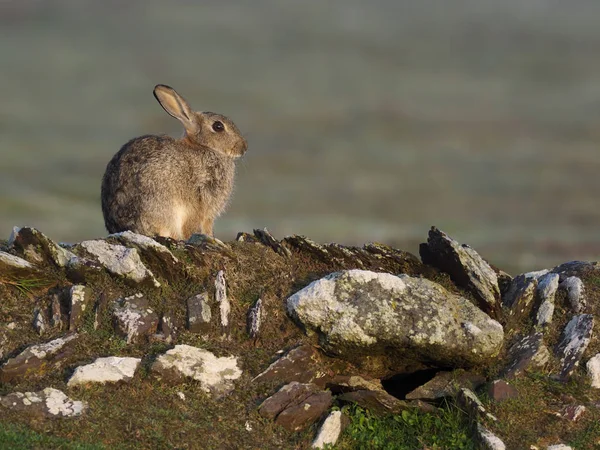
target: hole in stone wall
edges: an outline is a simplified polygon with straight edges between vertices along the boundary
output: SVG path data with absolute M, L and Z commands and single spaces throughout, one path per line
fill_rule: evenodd
M 446 369 L 435 368 L 433 369 L 429 369 L 408 373 L 400 374 L 381 380 L 382 385 L 386 392 L 399 399 L 404 400 L 406 395 L 418 387 L 433 379 L 438 372 L 445 370 Z

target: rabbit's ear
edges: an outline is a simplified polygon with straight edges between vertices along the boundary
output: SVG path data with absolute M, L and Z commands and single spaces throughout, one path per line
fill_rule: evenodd
M 172 88 L 166 85 L 159 84 L 155 86 L 153 93 L 155 97 L 168 114 L 182 122 L 187 132 L 197 129 L 197 125 L 194 119 L 194 115 L 188 103 Z

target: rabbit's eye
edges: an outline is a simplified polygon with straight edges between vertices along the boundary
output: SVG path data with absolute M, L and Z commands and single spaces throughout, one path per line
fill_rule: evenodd
M 212 126 L 213 130 L 217 132 L 221 132 L 224 131 L 224 127 L 223 123 L 219 121 L 215 121 Z

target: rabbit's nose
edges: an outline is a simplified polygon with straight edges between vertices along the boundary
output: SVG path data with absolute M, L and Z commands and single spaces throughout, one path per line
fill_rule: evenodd
M 246 140 L 242 138 L 240 142 L 237 147 L 238 147 L 238 155 L 240 156 L 244 155 L 247 150 L 248 146 L 247 142 Z

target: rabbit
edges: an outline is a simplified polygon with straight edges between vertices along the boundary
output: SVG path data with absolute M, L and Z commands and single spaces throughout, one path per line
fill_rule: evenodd
M 101 193 L 102 209 L 106 228 L 110 234 L 128 230 L 148 236 L 162 236 L 186 241 L 194 232 L 213 236 L 213 222 L 225 210 L 234 186 L 235 160 L 247 152 L 247 141 L 243 138 L 235 124 L 225 116 L 210 112 L 194 112 L 186 101 L 171 87 L 160 84 L 154 87 L 154 96 L 166 112 L 183 124 L 185 134 L 178 139 L 165 135 L 146 135 L 132 139 L 124 145 L 108 164 L 102 180 Z

